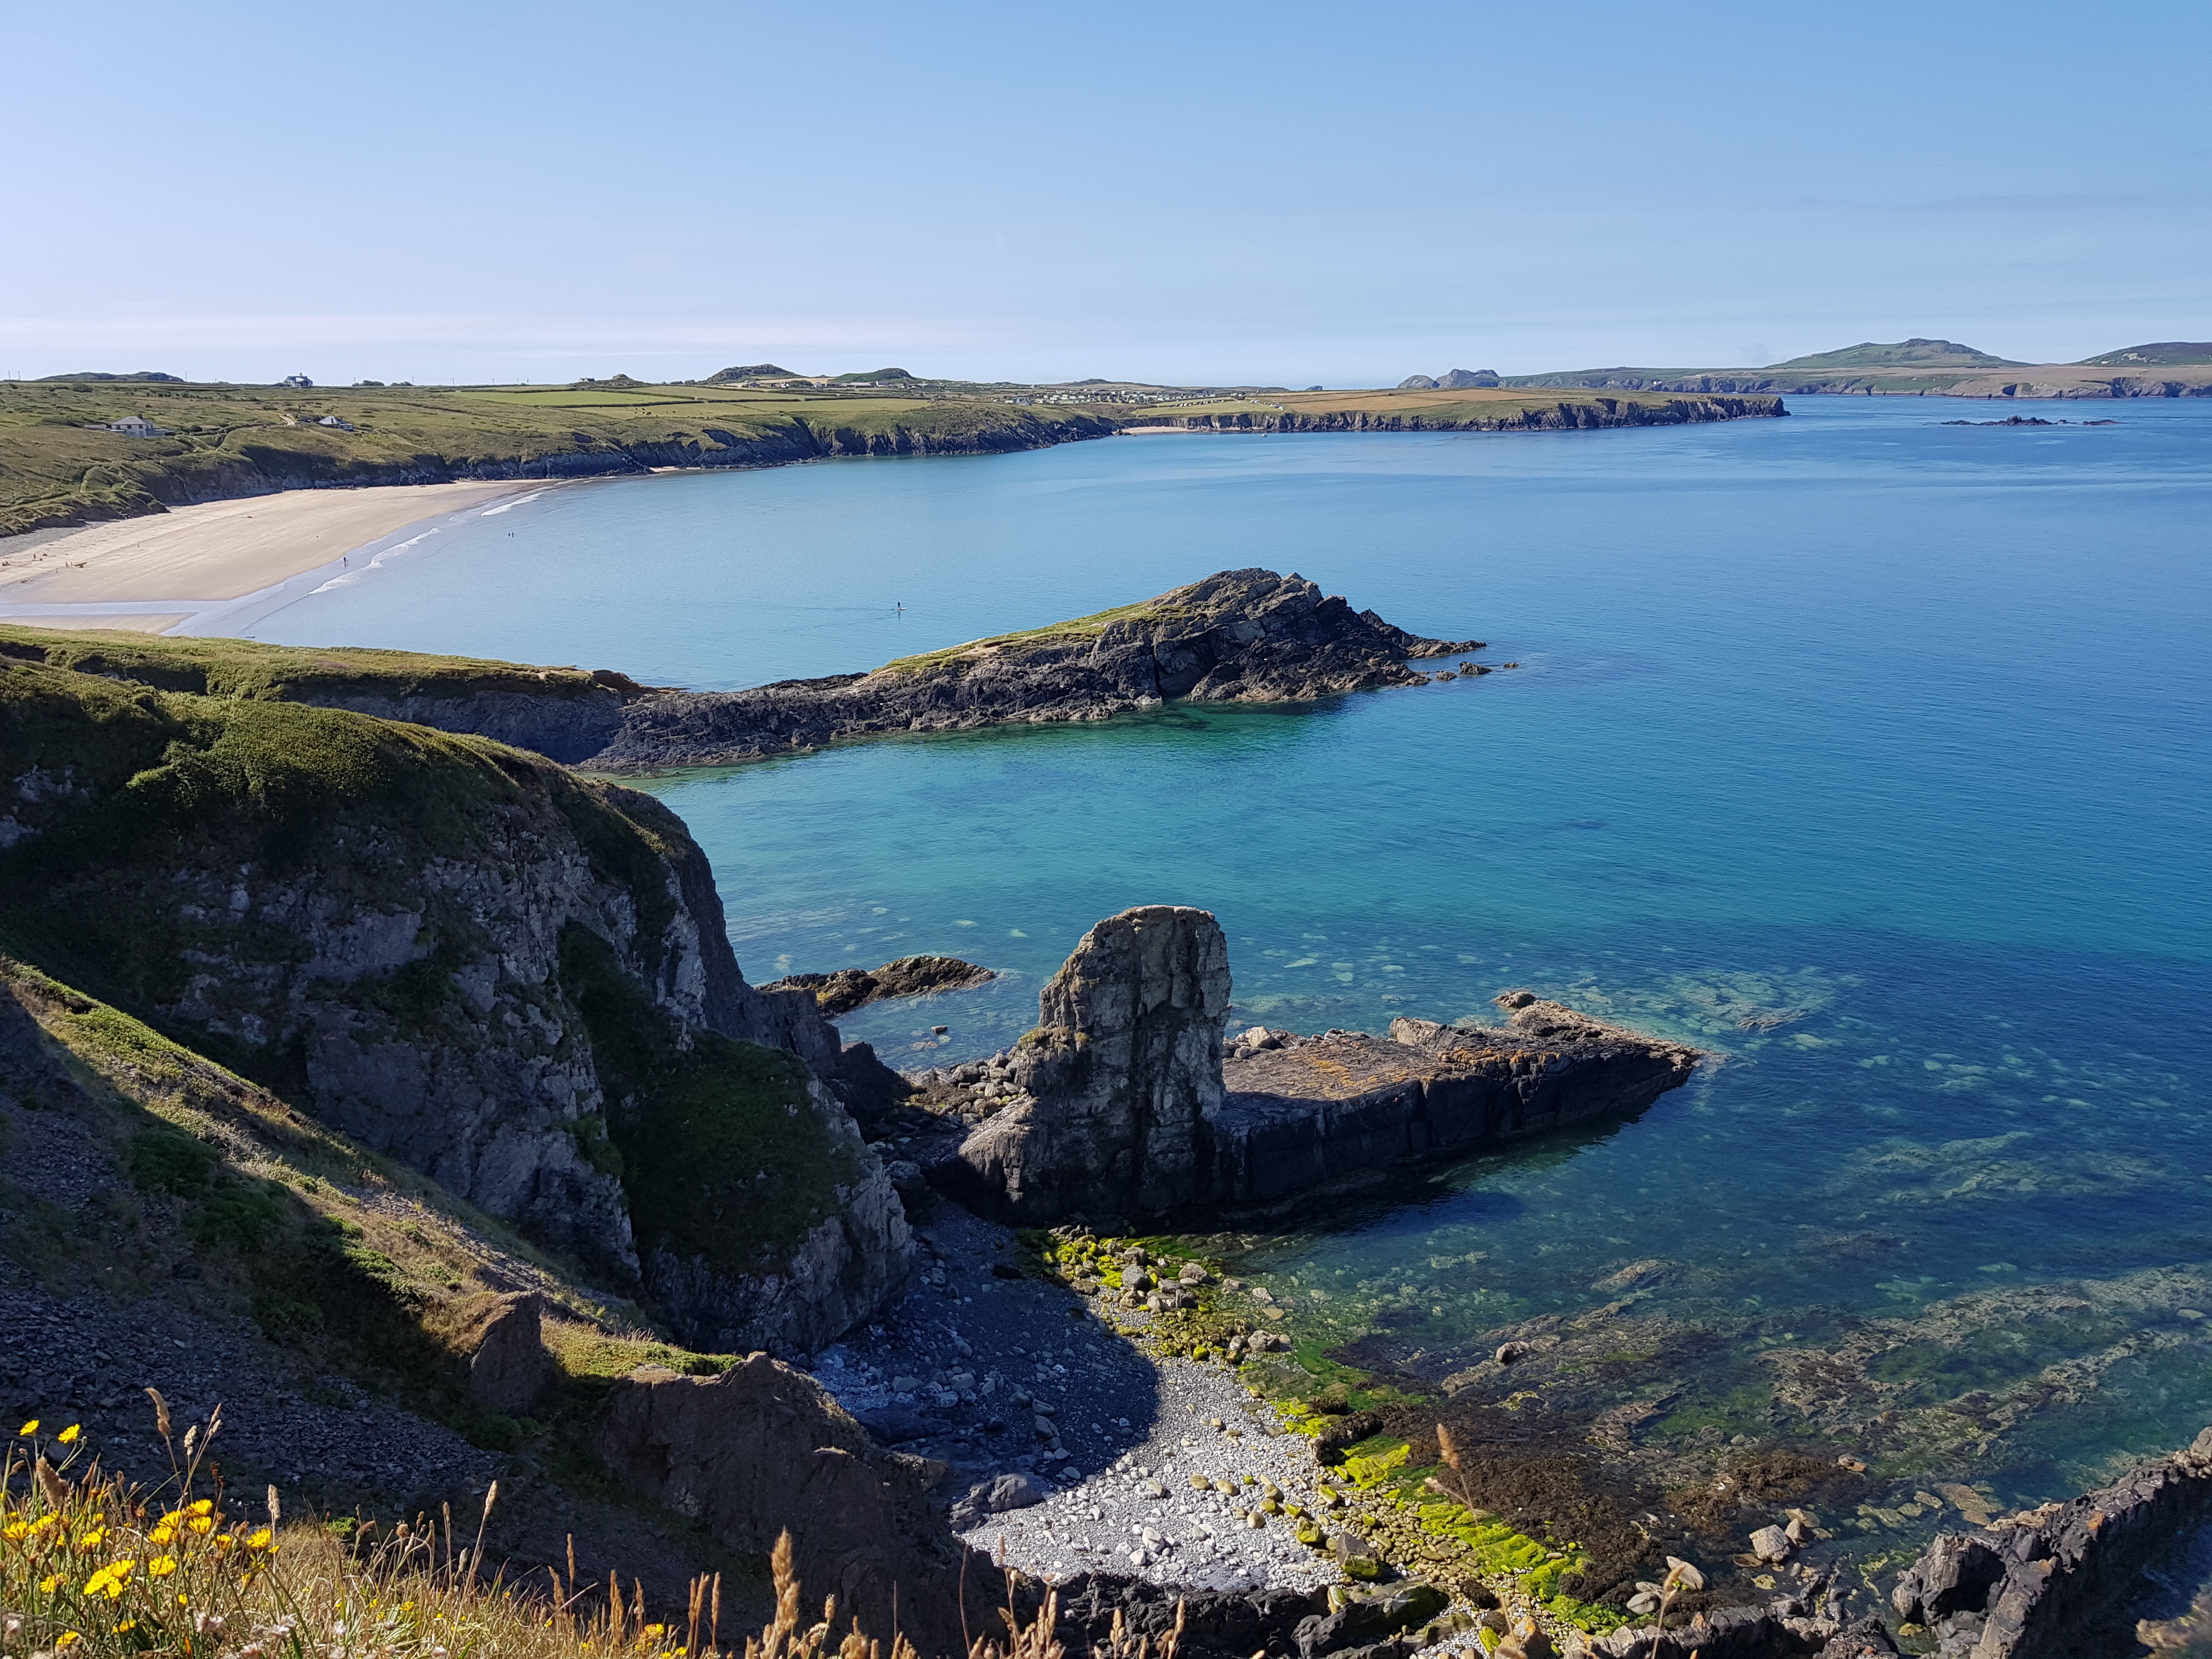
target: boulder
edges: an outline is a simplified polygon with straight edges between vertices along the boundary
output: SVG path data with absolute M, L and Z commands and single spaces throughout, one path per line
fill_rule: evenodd
M 805 1606 L 836 1595 L 842 1618 L 857 1616 L 870 1631 L 892 1630 L 896 1593 L 897 1626 L 926 1652 L 958 1650 L 959 1609 L 942 1589 L 958 1582 L 964 1552 L 932 1497 L 947 1466 L 879 1448 L 812 1378 L 758 1352 L 717 1377 L 690 1376 L 656 1366 L 641 1367 L 615 1386 L 592 1429 L 593 1447 L 611 1473 L 637 1494 L 693 1520 L 730 1551 L 757 1558 L 768 1555 L 784 1530 L 791 1532 Z M 979 1557 L 973 1577 L 980 1585 L 994 1577 Z M 984 1617 L 979 1598 L 970 1619 Z
M 533 1291 L 497 1297 L 478 1316 L 469 1335 L 473 1345 L 469 1361 L 469 1390 L 473 1401 L 490 1411 L 517 1417 L 528 1414 L 553 1380 L 556 1366 L 542 1340 L 543 1297 Z
M 971 1528 L 992 1515 L 1036 1505 L 1043 1501 L 1050 1489 L 1028 1474 L 1012 1471 L 975 1485 L 950 1509 L 951 1525 L 963 1531 Z

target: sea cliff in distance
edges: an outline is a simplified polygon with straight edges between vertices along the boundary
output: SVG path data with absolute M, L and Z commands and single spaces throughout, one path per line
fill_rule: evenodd
M 1502 387 L 1529 391 L 1595 389 L 1711 395 L 1838 393 L 2036 398 L 2094 398 L 2212 396 L 2212 342 L 2157 342 L 2109 351 L 2071 363 L 2028 363 L 2002 358 L 1949 340 L 1917 337 L 1893 343 L 1869 343 L 1759 368 L 1611 368 L 1488 378 Z
M 159 372 L 84 374 L 0 384 L 0 536 L 165 512 L 169 507 L 303 489 L 599 476 L 674 469 L 763 466 L 842 456 L 1010 453 L 1138 429 L 1541 431 L 1713 421 L 1785 414 L 1778 398 L 1493 389 L 1295 393 L 1259 387 L 1177 387 L 1092 380 L 1050 386 L 921 380 L 896 368 L 838 377 L 802 376 L 763 363 L 724 370 L 707 380 L 652 386 L 621 375 L 561 386 L 315 387 L 302 377 L 276 386 L 190 383 Z

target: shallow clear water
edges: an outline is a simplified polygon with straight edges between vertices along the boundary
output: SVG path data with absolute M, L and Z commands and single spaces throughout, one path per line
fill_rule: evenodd
M 948 951 L 1008 970 L 994 987 L 848 1021 L 899 1060 L 949 1022 L 949 1059 L 995 1048 L 1030 1021 L 1037 987 L 1092 921 L 1139 902 L 1204 904 L 1228 928 L 1240 1011 L 1300 1030 L 1484 1013 L 1498 990 L 1518 985 L 1713 1049 L 1719 1061 L 1629 1125 L 1474 1162 L 1282 1236 L 1228 1242 L 1298 1307 L 1297 1322 L 1370 1364 L 1436 1382 L 1484 1354 L 1511 1322 L 1607 1307 L 1617 1344 L 1552 1384 L 1560 1413 L 1648 1405 L 1636 1440 L 1670 1471 L 1745 1439 L 1860 1450 L 1877 1465 L 1862 1548 L 1899 1549 L 1936 1523 L 1896 1505 L 1940 1481 L 2009 1503 L 2065 1495 L 2129 1454 L 2183 1444 L 2212 1418 L 2212 1128 L 2203 1078 L 2212 1053 L 2212 775 L 2204 739 L 2212 704 L 2212 403 L 2025 407 L 2102 428 L 1947 428 L 1984 404 L 1795 399 L 1790 419 L 1616 434 L 1122 439 L 1006 458 L 856 463 L 567 487 L 267 621 L 262 638 L 414 647 L 619 667 L 642 678 L 719 686 L 864 667 L 892 655 L 1123 603 L 1228 565 L 1294 568 L 1417 632 L 1486 639 L 1517 672 L 1298 708 L 1176 708 L 1107 724 L 878 743 L 655 785 L 710 851 L 750 977 Z

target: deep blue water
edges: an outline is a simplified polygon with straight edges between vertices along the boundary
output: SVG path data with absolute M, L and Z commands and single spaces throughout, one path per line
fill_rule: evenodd
M 714 687 L 866 667 L 893 655 L 1125 603 L 1226 566 L 1292 568 L 1418 632 L 1484 639 L 1516 672 L 1297 708 L 1177 708 L 1103 725 L 882 742 L 655 785 L 710 852 L 749 977 L 947 951 L 1007 970 L 994 987 L 848 1022 L 899 1060 L 949 1021 L 951 1059 L 996 1048 L 1030 1021 L 1037 987 L 1092 921 L 1139 902 L 1204 904 L 1228 929 L 1241 1011 L 1303 1030 L 1480 1013 L 1509 985 L 1688 1038 L 1725 1058 L 1631 1125 L 1468 1164 L 1420 1191 L 1242 1245 L 1316 1330 L 1438 1373 L 1510 1320 L 1604 1304 L 1600 1281 L 1632 1261 L 1665 1262 L 1635 1313 L 1722 1335 L 1723 1349 L 1682 1364 L 1658 1440 L 1686 1453 L 1741 1434 L 1865 1446 L 1904 1486 L 1977 1480 L 2007 1502 L 2063 1495 L 2126 1454 L 2185 1443 L 2212 1415 L 2212 1118 L 2203 1079 L 2212 1056 L 2212 403 L 2022 406 L 2098 428 L 1947 428 L 1993 411 L 1945 400 L 1804 399 L 1789 419 L 1612 434 L 1121 439 L 1001 458 L 860 462 L 565 487 L 267 620 L 261 638 L 437 649 L 621 668 L 642 678 Z M 1764 1352 L 1838 1346 L 1878 1321 L 1939 1377 L 1814 1421 L 1774 1399 Z M 1996 1430 L 1961 1431 L 1942 1401 L 1971 1387 L 2020 1408 Z M 1869 1522 L 1883 1548 L 1917 1534 Z

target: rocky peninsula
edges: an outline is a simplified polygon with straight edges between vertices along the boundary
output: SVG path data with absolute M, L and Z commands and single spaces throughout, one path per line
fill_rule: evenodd
M 1292 701 L 1425 680 L 1406 659 L 1449 656 L 1480 649 L 1481 641 L 1435 640 L 1410 634 L 1297 576 L 1254 568 L 1222 572 L 1136 605 L 1033 630 L 990 638 L 895 662 L 871 672 L 787 682 L 731 693 L 673 692 L 633 699 L 623 706 L 620 731 L 583 765 L 592 769 L 620 770 L 723 764 L 820 746 L 833 740 L 889 733 L 968 730 L 1000 723 L 1096 720 L 1176 701 Z

